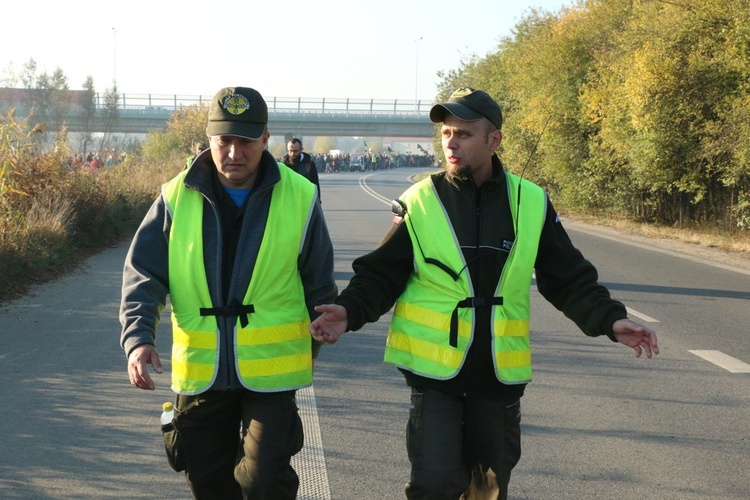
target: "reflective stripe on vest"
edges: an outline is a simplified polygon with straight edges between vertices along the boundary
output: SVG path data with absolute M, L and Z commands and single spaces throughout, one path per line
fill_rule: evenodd
M 458 303 L 475 295 L 459 243 L 446 212 L 435 190 L 432 180 L 428 178 L 414 185 L 403 194 L 402 201 L 406 204 L 409 232 L 414 250 L 416 270 L 409 278 L 404 292 L 397 301 L 387 340 L 385 361 L 425 377 L 443 380 L 453 378 L 460 369 L 473 338 L 475 314 L 474 307 L 457 307 Z M 517 235 L 496 289 L 495 297 L 502 297 L 502 305 L 492 305 L 492 324 L 495 370 L 499 381 L 511 384 L 524 383 L 531 380 L 531 356 L 529 342 L 529 290 L 540 237 L 546 211 L 546 195 L 541 188 L 527 181 L 521 183 L 520 217 L 517 213 L 518 187 L 520 178 L 505 172 L 512 215 L 517 225 Z M 451 315 L 457 310 L 457 341 L 455 346 L 450 345 Z M 445 271 L 426 262 L 433 259 L 443 263 L 459 276 L 456 281 Z
M 264 393 L 300 388 L 312 384 L 312 365 L 311 342 L 308 330 L 309 318 L 297 261 L 315 201 L 315 185 L 280 164 L 281 181 L 274 186 L 266 226 L 256 263 L 242 305 L 253 305 L 253 311 L 247 315 L 248 321 L 243 327 L 244 318 L 238 317 L 233 333 L 236 369 L 243 386 Z M 204 264 L 203 233 L 203 216 L 204 198 L 199 192 L 184 186 L 184 172 L 163 186 L 162 192 L 172 217 L 169 239 L 169 268 L 173 334 L 172 365 L 172 389 L 181 394 L 198 394 L 208 389 L 216 378 L 219 354 L 219 335 L 216 317 L 212 315 L 201 316 L 200 310 L 213 307 Z

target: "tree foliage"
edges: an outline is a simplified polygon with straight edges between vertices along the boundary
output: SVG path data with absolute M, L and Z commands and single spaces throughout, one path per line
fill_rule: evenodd
M 508 169 L 543 184 L 559 204 L 575 209 L 604 211 L 668 224 L 711 223 L 745 229 L 750 223 L 750 0 L 583 0 L 556 13 L 530 9 L 510 36 L 501 40 L 496 50 L 482 58 L 472 57 L 444 76 L 437 99 L 444 99 L 458 85 L 485 89 L 501 103 L 505 117 L 502 157 Z
M 96 114 L 96 95 L 93 78 L 89 75 L 83 83 L 84 95 L 83 100 L 79 104 L 81 108 L 82 131 L 80 135 L 80 140 L 79 151 L 89 151 L 89 146 L 93 140 L 93 124 Z
M 142 147 L 142 152 L 147 158 L 165 161 L 171 159 L 183 159 L 192 155 L 196 144 L 207 140 L 205 127 L 208 120 L 208 107 L 206 105 L 182 106 L 169 117 L 166 131 L 154 131 L 148 135 Z

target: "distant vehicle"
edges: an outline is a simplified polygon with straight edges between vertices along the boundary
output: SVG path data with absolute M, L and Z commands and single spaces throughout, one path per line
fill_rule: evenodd
M 164 106 L 155 106 L 149 105 L 144 107 L 144 112 L 147 113 L 159 113 L 168 112 L 171 110 Z
M 361 172 L 364 171 L 364 163 L 363 154 L 359 153 L 354 153 L 350 155 L 349 171 L 357 171 Z

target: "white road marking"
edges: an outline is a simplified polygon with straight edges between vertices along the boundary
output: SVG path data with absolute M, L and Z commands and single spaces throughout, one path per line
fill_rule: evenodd
M 750 373 L 750 365 L 730 356 L 725 354 L 720 351 L 712 350 L 689 350 L 689 352 L 706 360 L 732 373 Z
M 646 322 L 653 323 L 660 323 L 660 321 L 645 314 L 635 310 L 629 307 L 626 307 L 627 314 L 637 317 L 642 320 Z
M 317 411 L 313 386 L 297 390 L 296 399 L 303 425 L 305 438 L 302 450 L 292 458 L 292 464 L 299 477 L 300 483 L 297 498 L 301 500 L 330 500 L 331 496 Z
M 386 204 L 386 205 L 390 205 L 392 200 L 381 195 L 367 185 L 366 179 L 377 174 L 373 173 L 359 178 L 359 184 L 362 189 L 369 195 L 374 198 Z

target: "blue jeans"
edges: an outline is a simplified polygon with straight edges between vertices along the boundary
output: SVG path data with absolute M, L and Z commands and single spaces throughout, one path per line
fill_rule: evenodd
M 520 400 L 509 401 L 479 398 L 475 396 L 450 396 L 433 389 L 412 388 L 412 403 L 407 430 L 407 450 L 412 467 L 410 480 L 405 489 L 407 499 L 458 499 L 469 486 L 472 473 L 480 469 L 486 471 L 489 467 L 496 474 L 500 498 L 506 498 L 512 469 L 518 463 L 521 454 L 520 431 Z

